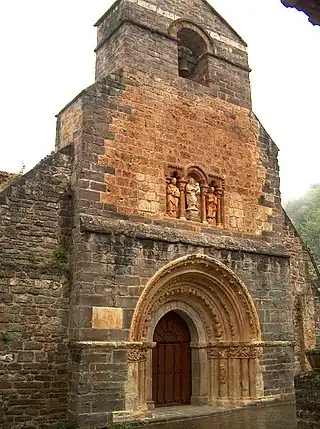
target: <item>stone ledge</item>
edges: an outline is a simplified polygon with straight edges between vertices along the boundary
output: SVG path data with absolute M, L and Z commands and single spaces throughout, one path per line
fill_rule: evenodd
M 153 343 L 143 342 L 116 341 L 73 341 L 69 342 L 69 347 L 76 347 L 84 349 L 86 348 L 87 349 L 95 347 L 97 348 L 112 349 L 126 349 L 146 347 L 152 347 Z
M 119 341 L 69 341 L 69 347 L 90 348 L 97 347 L 95 348 L 122 349 L 128 349 L 133 348 L 148 347 L 152 348 L 155 343 L 145 342 Z M 259 341 L 255 342 L 236 343 L 228 342 L 218 342 L 213 345 L 219 347 L 224 347 L 231 346 L 235 344 L 241 346 L 246 345 L 266 347 L 277 347 L 281 346 L 286 347 L 294 347 L 297 342 L 291 341 Z M 205 348 L 210 346 L 207 344 L 201 344 L 201 348 Z
M 217 231 L 218 235 L 201 233 L 183 231 L 177 228 L 179 223 L 172 221 L 172 227 L 166 226 L 169 221 L 165 221 L 148 219 L 148 224 L 143 222 L 143 220 L 136 222 L 128 220 L 114 220 L 102 217 L 80 214 L 80 225 L 81 231 L 111 235 L 124 235 L 140 239 L 146 239 L 171 243 L 180 243 L 204 247 L 212 247 L 223 250 L 239 251 L 247 253 L 285 258 L 289 258 L 290 254 L 279 244 L 273 245 L 253 237 L 249 239 L 238 236 L 231 237 L 226 235 L 220 235 L 224 231 Z

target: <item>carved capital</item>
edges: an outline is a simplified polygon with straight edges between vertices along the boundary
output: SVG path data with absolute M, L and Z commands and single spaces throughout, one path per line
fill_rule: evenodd
M 178 182 L 178 186 L 181 192 L 182 191 L 184 192 L 186 187 L 187 181 L 182 179 L 181 178 Z
M 145 362 L 147 359 L 148 352 L 151 348 L 155 346 L 156 343 L 152 343 L 148 344 L 142 344 L 129 346 L 128 353 L 128 362 L 131 363 Z
M 216 345 L 212 345 L 208 347 L 208 358 L 211 359 L 262 359 L 263 355 L 263 346 L 252 345 L 234 344 L 232 345 L 218 344 Z
M 200 187 L 201 193 L 202 195 L 206 195 L 208 193 L 209 187 L 209 186 L 201 184 Z
M 253 346 L 255 347 L 251 347 L 250 354 L 250 358 L 257 359 L 261 360 L 263 357 L 264 352 L 263 347 L 259 346 Z
M 217 196 L 220 197 L 222 196 L 224 192 L 222 188 L 217 188 L 215 192 L 216 192 Z

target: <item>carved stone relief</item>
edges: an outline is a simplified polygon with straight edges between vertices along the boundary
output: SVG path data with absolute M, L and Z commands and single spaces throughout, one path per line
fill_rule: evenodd
M 186 197 L 187 207 L 188 219 L 191 220 L 198 220 L 199 216 L 199 204 L 198 197 L 200 194 L 200 183 L 196 182 L 194 178 L 190 177 L 186 186 Z
M 263 348 L 261 345 L 251 344 L 227 344 L 221 343 L 219 344 L 209 345 L 207 349 L 209 359 L 257 359 L 261 360 L 263 357 Z
M 214 186 L 211 186 L 208 193 L 207 194 L 206 198 L 207 202 L 207 221 L 211 224 L 216 224 L 217 218 L 216 220 L 217 214 L 218 199 L 215 193 L 215 189 Z
M 177 185 L 177 181 L 176 177 L 174 177 L 170 178 L 170 181 L 167 187 L 167 214 L 171 217 L 176 218 L 178 214 L 180 195 L 180 191 Z
M 167 216 L 173 218 L 186 219 L 192 221 L 196 221 L 211 225 L 219 226 L 223 226 L 224 218 L 224 178 L 213 175 L 207 176 L 199 167 L 189 167 L 185 169 L 178 167 L 169 166 L 167 169 Z

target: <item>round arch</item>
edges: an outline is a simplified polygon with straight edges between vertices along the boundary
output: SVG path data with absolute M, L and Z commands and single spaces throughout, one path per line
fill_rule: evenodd
M 141 295 L 133 315 L 130 333 L 130 341 L 135 344 L 141 344 L 145 351 L 141 360 L 132 362 L 139 367 L 132 368 L 132 374 L 138 374 L 137 386 L 140 386 L 137 393 L 137 402 L 140 409 L 152 406 L 152 359 L 153 335 L 158 322 L 168 312 L 175 311 L 184 319 L 189 328 L 191 336 L 192 360 L 192 404 L 197 405 L 246 401 L 263 396 L 263 387 L 260 363 L 263 352 L 259 319 L 254 303 L 246 286 L 233 271 L 219 261 L 202 254 L 195 254 L 180 258 L 166 265 L 151 278 Z
M 192 307 L 196 312 L 200 313 L 205 331 L 207 343 L 228 341 L 253 342 L 261 341 L 261 333 L 258 315 L 252 299 L 244 283 L 226 266 L 220 262 L 203 254 L 196 254 L 177 259 L 164 267 L 151 278 L 141 295 L 136 307 L 132 320 L 130 336 L 132 341 L 150 341 L 149 326 L 154 314 L 164 305 L 173 301 L 179 301 Z
M 213 49 L 212 40 L 209 34 L 202 27 L 190 20 L 181 18 L 182 19 L 178 19 L 171 24 L 168 30 L 169 34 L 173 37 L 177 39 L 179 38 L 179 34 L 182 30 L 186 30 L 191 31 L 196 34 L 199 39 L 204 44 L 206 48 L 206 53 L 213 53 Z M 203 55 L 205 52 L 201 52 Z

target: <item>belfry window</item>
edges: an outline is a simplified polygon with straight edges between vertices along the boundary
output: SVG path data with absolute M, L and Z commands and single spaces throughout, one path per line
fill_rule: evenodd
M 177 35 L 179 42 L 178 48 L 179 62 L 179 76 L 185 78 L 195 81 L 205 85 L 207 73 L 207 61 L 206 57 L 207 49 L 207 45 L 200 35 L 195 31 L 189 28 L 183 28 L 178 31 Z

